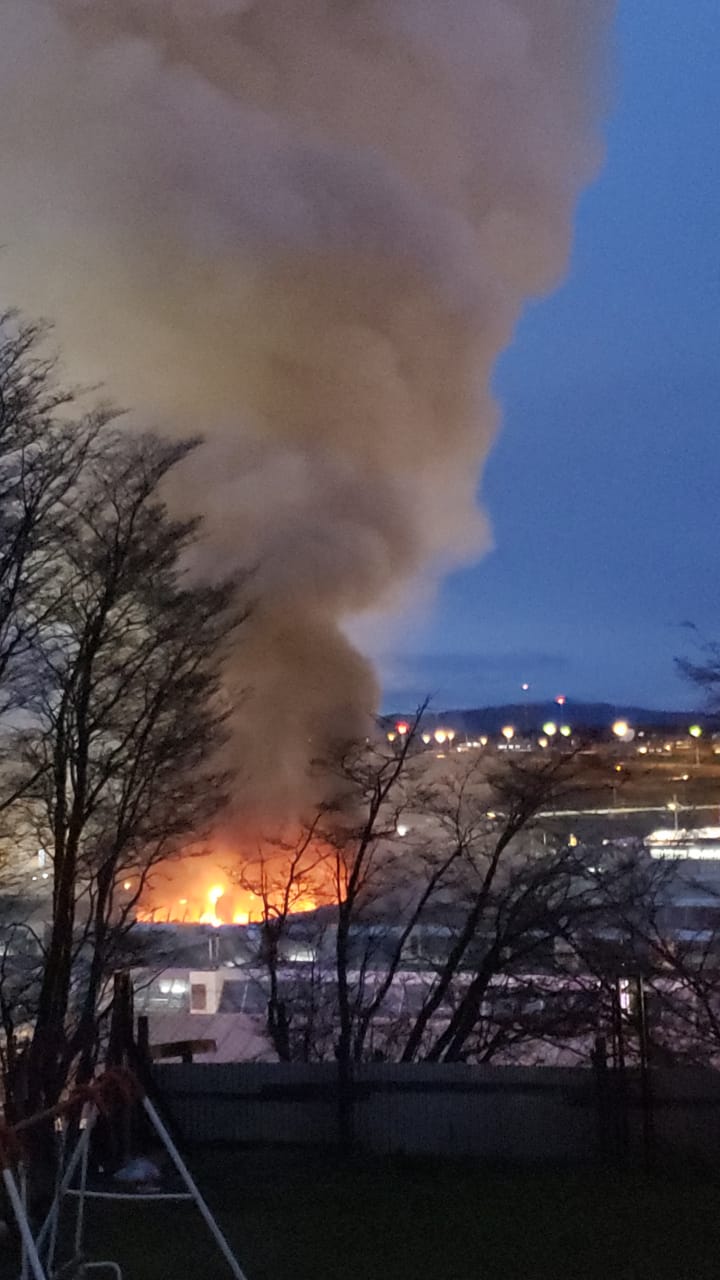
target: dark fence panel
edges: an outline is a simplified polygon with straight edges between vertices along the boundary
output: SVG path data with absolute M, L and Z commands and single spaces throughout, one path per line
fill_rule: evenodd
M 594 1074 L 586 1070 L 475 1067 L 463 1064 L 449 1066 L 372 1064 L 356 1070 L 354 1084 L 354 1134 L 359 1148 L 378 1153 L 439 1154 L 511 1161 L 582 1161 L 594 1158 L 598 1147 L 598 1096 Z M 332 1064 L 174 1064 L 155 1067 L 154 1078 L 181 1130 L 190 1141 L 322 1146 L 334 1144 L 338 1139 L 336 1072 Z
M 599 1077 L 588 1069 L 483 1067 L 465 1065 L 413 1065 L 371 1064 L 357 1069 L 354 1081 L 354 1135 L 359 1149 L 382 1154 L 434 1154 L 523 1163 L 542 1161 L 579 1163 L 600 1159 L 690 1158 L 715 1163 L 720 1153 L 720 1072 L 684 1069 L 652 1071 L 650 1115 L 638 1074 L 609 1072 Z M 171 1115 L 188 1141 L 324 1147 L 338 1142 L 336 1070 L 333 1064 L 239 1064 L 167 1064 L 155 1067 L 153 1075 Z

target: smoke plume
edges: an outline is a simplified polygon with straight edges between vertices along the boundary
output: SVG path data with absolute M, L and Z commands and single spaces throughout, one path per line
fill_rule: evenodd
M 5 301 L 53 318 L 70 372 L 84 380 L 102 380 L 117 399 L 171 432 L 201 431 L 208 442 L 191 462 L 175 499 L 206 514 L 205 568 L 257 563 L 255 615 L 239 652 L 236 680 L 249 690 L 240 717 L 238 751 L 256 761 L 258 780 L 289 802 L 310 756 L 335 732 L 363 728 L 378 699 L 374 671 L 346 639 L 344 627 L 355 614 L 384 607 L 418 573 L 432 574 L 479 552 L 488 538 L 475 493 L 497 420 L 489 386 L 494 361 L 511 336 L 524 300 L 553 286 L 567 262 L 573 205 L 598 164 L 603 61 L 611 5 L 603 0 L 0 0 L 0 285 Z

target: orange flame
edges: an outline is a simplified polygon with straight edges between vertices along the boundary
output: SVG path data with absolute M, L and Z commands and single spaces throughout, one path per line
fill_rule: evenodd
M 191 856 L 159 867 L 142 894 L 136 913 L 137 920 L 146 923 L 197 923 L 218 927 L 232 923 L 240 925 L 262 921 L 267 911 L 282 909 L 287 880 L 288 858 L 273 854 L 266 865 L 272 869 L 264 884 L 255 886 L 252 871 L 257 864 L 223 851 L 221 859 L 216 855 Z M 308 866 L 312 861 L 312 875 L 294 885 L 288 896 L 288 906 L 292 913 L 308 912 L 333 899 L 329 871 L 314 857 L 308 859 Z M 246 873 L 237 877 L 245 883 L 236 883 L 234 875 L 220 866 L 221 861 Z
M 145 895 L 146 900 L 139 905 L 135 915 L 140 922 L 194 923 L 207 924 L 217 927 L 230 923 L 243 925 L 262 918 L 262 902 L 252 894 L 230 885 L 214 884 L 204 892 L 197 888 L 187 892 L 192 896 L 175 896 L 175 891 L 163 895 L 155 891 Z

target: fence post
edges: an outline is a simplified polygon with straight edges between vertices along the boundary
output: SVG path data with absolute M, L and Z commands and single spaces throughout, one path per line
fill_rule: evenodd
M 591 1053 L 591 1062 L 594 1075 L 597 1130 L 596 1134 L 597 1150 L 598 1155 L 604 1163 L 611 1155 L 611 1145 L 609 1141 L 609 1123 L 611 1114 L 609 1106 L 608 1089 L 608 1077 L 607 1044 L 605 1036 L 598 1034 L 595 1038 L 594 1047 Z
M 638 1033 L 640 1057 L 640 1072 L 644 1166 L 647 1171 L 651 1169 L 654 1162 L 654 1111 L 650 1065 L 650 1049 L 646 991 L 643 976 L 637 975 Z
M 336 1080 L 337 1091 L 338 1141 L 343 1154 L 349 1155 L 355 1147 L 355 1111 L 353 1063 L 344 1055 L 338 1055 Z
M 613 1038 L 613 1083 L 612 1094 L 614 1117 L 614 1128 L 616 1159 L 624 1163 L 628 1160 L 630 1142 L 627 1085 L 625 1049 L 625 1030 L 621 997 L 622 989 L 622 980 L 619 976 L 613 984 L 611 995 Z

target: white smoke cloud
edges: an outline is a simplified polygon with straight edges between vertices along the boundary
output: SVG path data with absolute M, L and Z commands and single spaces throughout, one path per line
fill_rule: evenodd
M 479 553 L 487 536 L 475 489 L 497 422 L 488 384 L 495 359 L 509 339 L 525 299 L 554 285 L 567 260 L 574 203 L 599 162 L 598 121 L 610 0 L 262 0 L 0 0 L 0 287 L 7 301 L 56 319 L 67 364 L 81 379 L 102 379 L 118 399 L 175 432 L 202 431 L 207 441 L 175 498 L 207 513 L 206 563 L 257 562 L 261 603 L 238 659 L 237 679 L 249 687 L 240 727 L 275 798 L 297 785 L 306 761 L 335 727 L 361 727 L 377 699 L 374 675 L 342 633 L 352 614 L 384 606 L 408 581 Z

